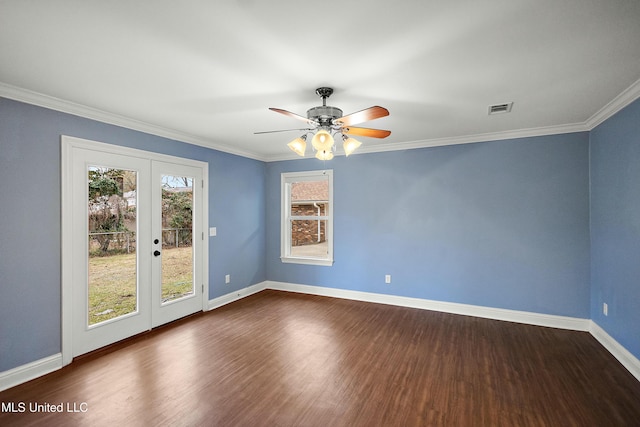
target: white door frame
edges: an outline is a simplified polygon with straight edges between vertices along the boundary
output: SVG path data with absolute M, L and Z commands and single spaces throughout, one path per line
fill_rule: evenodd
M 205 232 L 208 228 L 208 163 L 200 161 L 172 156 L 78 138 L 62 135 L 61 140 L 61 281 L 61 321 L 62 363 L 63 367 L 72 362 L 73 356 L 73 267 L 73 259 L 65 253 L 70 255 L 73 244 L 72 234 L 73 228 L 73 222 L 71 205 L 73 185 L 72 177 L 69 171 L 73 162 L 73 150 L 77 148 L 86 149 L 127 156 L 138 157 L 154 161 L 186 164 L 201 168 L 203 172 L 202 188 L 203 192 L 202 221 L 202 257 L 200 261 L 202 266 L 202 311 L 208 310 L 208 264 L 208 239 Z

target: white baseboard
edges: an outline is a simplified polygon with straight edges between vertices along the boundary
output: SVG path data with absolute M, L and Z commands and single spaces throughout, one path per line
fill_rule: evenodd
M 2 391 L 20 384 L 26 382 L 62 368 L 62 354 L 60 353 L 23 365 L 17 367 L 0 373 L 0 391 Z
M 208 300 L 208 310 L 215 309 L 266 289 L 270 289 L 384 304 L 450 313 L 555 328 L 589 332 L 640 382 L 640 361 L 595 323 L 589 319 L 585 319 L 487 307 L 374 293 L 270 281 L 266 281 Z M 62 368 L 62 354 L 57 354 L 0 373 L 0 391 L 4 390 Z
M 238 300 L 266 289 L 266 282 L 263 282 L 235 291 L 213 299 L 209 300 L 208 305 L 208 310 L 214 309 Z
M 62 368 L 63 364 L 62 353 L 53 355 L 0 373 L 0 391 L 13 387 L 44 375 Z M 258 284 L 233 292 L 208 301 L 208 310 L 214 309 L 261 291 L 265 289 L 265 281 Z
M 512 310 L 446 302 L 391 295 L 339 289 L 279 282 L 268 281 L 264 283 L 267 289 L 279 290 L 370 302 L 429 310 L 512 322 L 579 331 L 589 331 L 590 319 L 585 319 Z
M 314 286 L 287 283 L 281 282 L 268 281 L 264 282 L 266 289 L 271 289 L 369 302 L 423 309 L 484 318 L 563 329 L 588 332 L 606 348 L 636 379 L 640 382 L 640 360 L 621 345 L 592 320 L 586 319 L 494 308 L 397 296 Z
M 590 320 L 590 327 L 589 332 L 640 382 L 640 360 L 632 354 L 612 337 L 607 332 L 594 322 Z

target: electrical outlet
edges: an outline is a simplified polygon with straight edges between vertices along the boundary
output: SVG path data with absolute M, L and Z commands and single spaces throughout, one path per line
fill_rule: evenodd
M 226 275 L 225 276 L 225 284 L 229 284 L 231 280 L 231 276 L 228 274 Z
M 386 284 L 390 284 L 391 282 L 391 275 L 387 274 L 386 276 L 385 274 L 385 282 Z
M 606 316 L 608 316 L 608 305 L 607 303 L 603 303 L 603 314 Z

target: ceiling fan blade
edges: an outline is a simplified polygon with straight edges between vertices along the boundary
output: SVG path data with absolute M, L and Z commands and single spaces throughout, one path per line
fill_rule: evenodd
M 315 122 L 314 121 L 307 118 L 294 113 L 290 112 L 289 111 L 277 108 L 269 108 L 269 110 L 283 114 L 288 116 L 305 122 L 310 124 L 314 124 Z
M 378 106 L 374 106 L 369 108 L 344 116 L 335 120 L 335 122 L 346 126 L 372 120 L 379 118 L 384 117 L 389 115 L 389 111 L 385 108 Z
M 362 136 L 366 137 L 381 138 L 385 138 L 391 134 L 391 131 L 387 130 L 383 130 L 367 128 L 355 127 L 343 127 L 341 131 L 344 134 Z
M 300 129 L 292 129 L 278 130 L 266 131 L 254 132 L 254 134 L 262 134 L 277 133 L 281 132 L 300 131 L 311 131 L 314 129 L 308 128 L 302 128 Z

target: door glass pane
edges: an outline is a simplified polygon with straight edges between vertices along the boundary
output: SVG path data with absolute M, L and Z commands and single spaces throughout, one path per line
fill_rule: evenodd
M 136 237 L 137 225 L 137 175 L 136 171 L 94 166 L 88 166 L 88 172 L 88 315 L 88 324 L 92 325 L 137 311 L 137 296 L 138 292 L 137 279 Z
M 193 217 L 193 177 L 162 175 L 162 244 L 163 248 L 162 255 L 162 304 L 167 303 L 177 299 L 189 296 L 194 294 L 193 273 L 193 250 L 192 239 Z

